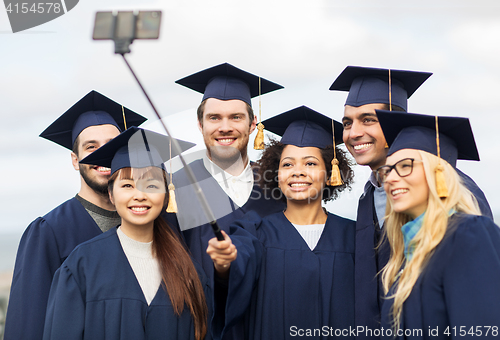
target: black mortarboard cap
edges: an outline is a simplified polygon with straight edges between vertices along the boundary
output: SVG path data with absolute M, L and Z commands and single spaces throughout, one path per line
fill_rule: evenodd
M 86 128 L 90 126 L 109 124 L 116 126 L 121 131 L 125 130 L 123 111 L 124 111 L 127 127 L 138 126 L 148 119 L 136 113 L 125 107 L 119 104 L 96 91 L 92 90 L 69 109 L 39 135 L 43 137 L 71 150 L 76 139 L 81 132 Z
M 262 122 L 265 127 L 265 129 L 278 135 L 282 136 L 281 143 L 288 145 L 294 145 L 300 147 L 315 147 L 323 149 L 329 145 L 333 145 L 332 120 L 334 124 L 335 140 L 336 144 L 343 143 L 342 138 L 343 128 L 342 124 L 324 115 L 305 106 L 301 106 L 280 114 Z
M 413 149 L 426 151 L 437 156 L 436 127 L 436 116 L 410 113 L 405 113 L 381 110 L 376 110 L 377 116 L 389 147 L 388 156 L 402 149 Z M 456 159 L 479 161 L 479 156 L 470 123 L 468 118 L 456 117 L 438 116 L 438 121 L 440 152 L 440 157 L 456 168 Z
M 165 170 L 163 163 L 168 160 L 178 155 L 174 150 L 171 151 L 169 145 L 170 141 L 170 137 L 151 131 L 136 127 L 131 127 L 80 161 L 80 163 L 89 164 L 111 168 L 111 174 L 122 168 L 130 167 L 135 168 L 142 168 L 152 166 L 158 167 Z M 186 151 L 196 144 L 180 140 L 177 140 L 180 146 L 182 152 Z
M 390 70 L 391 78 L 391 100 L 389 100 L 389 69 L 385 69 L 353 66 L 348 66 L 344 70 L 337 78 L 331 86 L 329 90 L 349 91 L 345 105 L 357 107 L 368 104 L 375 103 L 390 104 L 398 106 L 407 111 L 407 100 L 433 73 L 402 70 Z
M 208 98 L 215 98 L 221 100 L 227 100 L 236 99 L 244 101 L 251 106 L 251 98 L 259 95 L 259 77 L 226 63 L 224 63 L 196 73 L 176 81 L 176 83 L 187 87 L 191 89 L 204 94 L 202 101 Z M 262 78 L 260 78 L 261 84 L 260 94 L 264 94 L 276 90 L 284 88 L 280 85 Z

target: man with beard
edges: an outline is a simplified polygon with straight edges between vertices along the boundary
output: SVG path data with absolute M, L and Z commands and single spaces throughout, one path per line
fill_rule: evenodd
M 249 211 L 256 211 L 259 215 L 264 216 L 284 209 L 283 203 L 270 197 L 266 197 L 257 185 L 256 170 L 249 160 L 247 149 L 250 134 L 256 129 L 257 119 L 252 110 L 251 98 L 283 87 L 226 63 L 198 72 L 175 82 L 203 94 L 203 99 L 197 110 L 198 127 L 203 136 L 206 149 L 202 158 L 190 163 L 195 176 L 206 197 L 221 230 L 228 232 L 230 223 L 240 218 Z M 178 210 L 177 217 L 187 244 L 193 256 L 203 267 L 212 283 L 214 276 L 213 262 L 206 252 L 208 242 L 214 235 L 208 219 L 205 215 L 184 168 L 172 175 L 175 186 Z M 225 338 L 238 339 L 243 338 L 242 327 L 238 330 L 233 329 L 234 333 L 228 334 Z
M 119 224 L 121 220 L 109 199 L 107 188 L 110 169 L 102 167 L 79 164 L 79 161 L 118 135 L 125 127 L 124 120 L 128 126 L 137 126 L 143 123 L 146 119 L 95 91 L 91 91 L 62 115 L 39 135 L 73 151 L 71 155 L 73 167 L 80 172 L 81 188 L 75 197 L 65 202 L 44 216 L 36 219 L 28 226 L 21 239 L 17 254 L 5 328 L 5 339 L 42 339 L 48 297 L 54 273 L 66 258 L 77 245 L 94 237 Z

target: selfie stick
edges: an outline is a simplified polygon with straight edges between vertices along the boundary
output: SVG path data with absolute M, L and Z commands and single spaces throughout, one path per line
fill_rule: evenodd
M 123 45 L 124 39 L 117 39 L 115 34 L 112 39 L 115 43 L 115 53 L 120 54 L 140 87 L 158 118 L 167 134 L 171 139 L 173 149 L 177 152 L 180 159 L 183 165 L 189 180 L 194 187 L 195 193 L 210 224 L 217 239 L 220 241 L 225 240 L 218 225 L 214 215 L 202 190 L 190 166 L 186 162 L 181 153 L 181 149 L 177 140 L 173 138 L 169 130 L 146 91 L 139 79 L 125 57 L 125 54 L 130 52 L 128 47 L 133 41 L 135 37 L 129 37 Z

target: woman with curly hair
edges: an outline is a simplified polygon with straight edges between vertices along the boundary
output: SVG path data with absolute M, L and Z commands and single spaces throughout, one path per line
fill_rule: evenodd
M 387 295 L 382 310 L 382 326 L 387 338 L 435 339 L 469 337 L 498 337 L 500 333 L 500 291 L 498 287 L 500 280 L 500 230 L 490 218 L 481 215 L 475 198 L 463 183 L 455 168 L 457 159 L 479 160 L 478 154 L 468 119 L 455 117 L 444 117 L 376 111 L 389 147 L 387 163 L 376 171 L 378 179 L 383 184 L 388 197 L 386 230 L 391 252 L 389 261 L 382 271 L 382 281 Z
M 336 197 L 352 183 L 353 173 L 345 152 L 333 146 L 333 126 L 337 142 L 341 140 L 342 125 L 306 107 L 302 106 L 263 122 L 267 129 L 283 136 L 280 142 L 274 141 L 266 147 L 259 162 L 262 188 L 265 194 L 283 198 L 287 205 L 284 211 L 260 219 L 255 213 L 234 223 L 224 241 L 210 240 L 207 251 L 213 260 L 217 276 L 216 289 L 226 285 L 228 295 L 216 300 L 217 310 L 225 313 L 217 318 L 214 327 L 214 336 L 223 334 L 240 318 L 245 318 L 246 336 L 250 339 L 282 339 L 303 335 L 318 339 L 340 336 L 347 337 L 348 334 L 335 334 L 335 330 L 348 329 L 354 325 L 354 251 L 355 222 L 327 212 L 322 206 L 322 202 Z

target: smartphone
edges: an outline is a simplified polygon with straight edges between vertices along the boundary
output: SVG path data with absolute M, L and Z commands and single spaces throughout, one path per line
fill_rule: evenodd
M 138 39 L 158 39 L 161 20 L 161 11 L 140 11 L 135 13 L 131 11 L 120 11 L 116 13 L 109 11 L 105 12 L 97 12 L 95 20 L 93 35 L 93 40 Z

